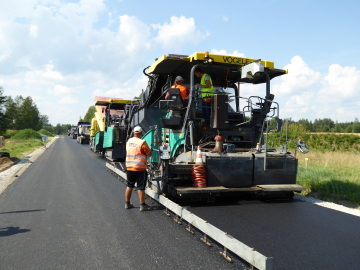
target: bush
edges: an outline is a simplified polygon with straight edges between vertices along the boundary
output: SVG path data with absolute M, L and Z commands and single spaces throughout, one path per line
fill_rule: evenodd
M 53 137 L 56 135 L 51 132 L 47 130 L 43 129 L 42 129 L 37 132 L 40 134 L 41 134 L 45 135 L 49 137 Z
M 25 129 L 20 131 L 17 134 L 11 138 L 14 139 L 19 140 L 34 139 L 41 139 L 41 135 L 39 133 L 32 129 Z
M 296 148 L 296 143 L 298 138 L 304 140 L 310 151 L 317 150 L 322 152 L 327 151 L 331 151 L 360 152 L 360 136 L 348 134 L 321 133 L 308 133 L 301 125 L 291 124 L 290 123 L 288 133 L 288 149 L 292 151 Z M 269 147 L 277 147 L 279 143 L 280 133 L 272 134 L 269 134 L 268 143 Z M 282 139 L 282 145 L 285 144 L 285 136 L 286 129 L 285 127 Z
M 6 130 L 5 135 L 4 133 L 4 138 L 7 139 L 12 137 L 18 133 L 20 131 L 16 130 Z

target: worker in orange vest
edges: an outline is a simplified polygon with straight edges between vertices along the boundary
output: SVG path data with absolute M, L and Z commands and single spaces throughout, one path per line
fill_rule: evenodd
M 181 76 L 177 76 L 175 79 L 175 83 L 174 84 L 171 88 L 176 88 L 180 90 L 180 93 L 182 98 L 184 102 L 184 106 L 187 106 L 188 99 L 189 93 L 189 91 L 187 87 L 182 85 L 184 81 L 184 80 Z M 168 99 L 169 97 L 169 93 L 168 92 L 164 99 Z
M 153 209 L 145 203 L 145 190 L 147 179 L 147 174 L 146 170 L 147 166 L 147 157 L 150 157 L 152 153 L 146 141 L 142 140 L 142 130 L 140 126 L 136 126 L 133 131 L 134 131 L 134 137 L 129 139 L 126 145 L 126 149 L 127 153 L 126 157 L 127 177 L 127 187 L 125 195 L 126 202 L 125 209 L 133 208 L 133 205 L 130 200 L 135 183 L 137 183 L 138 193 L 140 200 L 140 211 L 148 211 Z

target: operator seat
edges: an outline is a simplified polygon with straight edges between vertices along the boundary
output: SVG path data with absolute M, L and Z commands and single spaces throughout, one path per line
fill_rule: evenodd
M 169 88 L 166 92 L 170 93 L 169 94 L 167 105 L 169 110 L 172 111 L 170 118 L 162 118 L 161 121 L 161 126 L 164 128 L 179 128 L 180 124 L 181 124 L 181 120 L 183 117 L 182 112 L 184 112 L 186 108 L 184 106 L 183 99 L 180 93 L 180 89 L 176 88 Z
M 171 110 L 180 110 L 184 108 L 183 99 L 180 93 L 180 89 L 176 88 L 169 88 L 168 92 L 169 94 L 168 103 L 168 108 Z

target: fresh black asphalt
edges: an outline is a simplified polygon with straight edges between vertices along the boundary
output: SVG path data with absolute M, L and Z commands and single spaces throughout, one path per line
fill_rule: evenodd
M 161 211 L 139 212 L 139 197 L 134 194 L 132 200 L 136 208 L 129 210 L 124 210 L 124 201 L 125 185 L 105 170 L 105 160 L 90 151 L 87 146 L 78 144 L 75 140 L 63 136 L 58 139 L 11 185 L 0 196 L 0 269 L 243 269 L 249 267 L 238 260 L 231 264 L 219 255 L 220 248 L 216 246 L 209 249 L 200 239 L 200 232 L 193 236 L 185 230 L 185 225 L 179 225 Z
M 325 269 L 329 270 L 348 269 L 360 269 L 360 217 L 355 216 L 313 204 L 293 200 L 284 202 L 268 201 L 244 201 L 221 203 L 194 204 L 186 207 L 195 214 L 266 256 L 274 258 L 274 269 Z

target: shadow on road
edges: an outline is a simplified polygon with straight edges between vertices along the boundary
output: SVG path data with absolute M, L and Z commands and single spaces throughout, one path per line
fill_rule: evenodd
M 0 237 L 9 236 L 21 233 L 24 233 L 30 231 L 29 229 L 20 229 L 20 227 L 8 227 L 4 228 L 0 228 Z
M 26 210 L 18 211 L 4 212 L 0 213 L 0 215 L 3 214 L 9 214 L 18 213 L 22 213 L 33 212 L 46 211 L 46 209 L 39 209 L 37 210 Z

